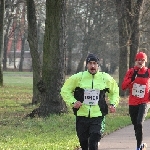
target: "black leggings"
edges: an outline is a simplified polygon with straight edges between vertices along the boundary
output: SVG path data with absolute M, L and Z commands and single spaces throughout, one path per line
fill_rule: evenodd
M 147 114 L 148 110 L 150 106 L 150 104 L 139 104 L 141 105 L 132 106 L 134 105 L 129 105 L 129 112 L 131 119 L 132 123 L 134 126 L 135 134 L 137 142 L 137 148 L 139 148 L 142 143 L 143 137 L 143 123 Z
M 98 150 L 98 142 L 100 141 L 101 137 L 101 132 L 100 134 L 101 126 L 101 125 L 103 118 L 102 116 L 98 117 L 91 118 L 87 117 L 81 117 L 77 116 L 76 121 L 76 127 L 77 135 L 79 139 L 80 145 L 82 149 L 83 150 L 88 150 L 89 147 L 89 150 Z

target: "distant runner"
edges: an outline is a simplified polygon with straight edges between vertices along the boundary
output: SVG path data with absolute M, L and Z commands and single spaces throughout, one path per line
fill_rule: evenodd
M 130 95 L 129 96 L 129 112 L 132 123 L 134 127 L 136 140 L 137 140 L 137 149 L 135 150 L 146 150 L 146 143 L 142 143 L 143 141 L 143 123 L 147 114 L 148 110 L 150 107 L 150 68 L 149 70 L 146 66 L 145 68 L 145 62 L 147 62 L 147 56 L 145 53 L 141 52 L 140 52 L 136 54 L 135 59 L 135 65 L 134 67 L 129 69 L 126 74 L 122 83 L 122 89 L 124 90 L 128 88 L 129 88 Z

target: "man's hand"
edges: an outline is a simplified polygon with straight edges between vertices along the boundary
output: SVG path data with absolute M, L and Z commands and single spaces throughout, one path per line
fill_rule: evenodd
M 116 112 L 116 108 L 112 105 L 110 105 L 109 108 L 110 113 L 115 113 Z
M 75 102 L 73 107 L 76 108 L 80 108 L 81 105 L 82 107 L 82 103 L 79 101 L 77 101 Z

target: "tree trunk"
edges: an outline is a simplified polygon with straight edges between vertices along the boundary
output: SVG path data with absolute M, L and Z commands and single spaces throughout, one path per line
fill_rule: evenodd
M 16 67 L 17 69 L 16 64 L 16 48 L 17 38 L 16 34 L 17 36 L 16 32 L 14 32 L 13 37 L 14 37 L 13 44 L 13 57 L 14 63 L 13 61 L 14 65 L 14 71 L 16 71 Z M 16 20 L 15 19 L 15 21 L 16 21 Z
M 116 0 L 116 8 L 118 19 L 119 38 L 119 47 L 120 51 L 119 66 L 119 86 L 120 88 L 125 74 L 129 67 L 129 57 L 128 57 L 130 49 L 129 45 L 127 43 L 130 36 L 130 31 L 129 33 L 130 28 L 128 23 L 126 11 L 126 7 L 124 6 L 126 6 L 124 0 L 123 2 Z M 121 90 L 121 87 L 120 90 L 120 96 L 124 96 L 125 94 L 125 92 Z
M 3 70 L 6 71 L 7 69 L 7 47 L 9 43 L 9 35 L 8 35 L 11 22 L 11 21 L 9 18 L 6 30 L 4 37 L 4 48 L 3 61 Z M 8 14 L 6 12 L 6 16 L 8 19 L 8 15 L 7 17 Z
M 64 82 L 65 78 L 65 49 L 66 47 L 65 42 L 66 44 L 65 37 L 65 24 L 66 26 L 65 19 L 65 0 L 47 0 L 46 3 L 46 11 L 45 32 L 44 40 L 43 55 L 43 61 L 42 74 L 42 78 L 44 82 L 44 86 L 45 90 L 42 93 L 42 100 L 38 109 L 33 111 L 33 113 L 38 113 L 39 116 L 47 116 L 52 113 L 54 113 L 58 114 L 62 112 L 66 112 L 67 108 L 65 103 L 62 99 L 60 95 L 60 90 Z
M 5 0 L 0 0 L 0 86 L 3 86 L 3 76 L 2 65 L 1 65 L 3 57 L 2 52 L 3 54 L 4 40 L 4 33 L 3 35 L 4 31 L 3 33 L 4 21 L 4 12 L 5 4 Z
M 133 10 L 132 25 L 131 23 L 132 27 L 132 31 L 131 40 L 130 52 L 130 56 L 129 67 L 135 66 L 134 65 L 134 61 L 133 61 L 135 58 L 136 53 L 137 53 L 139 48 L 140 34 L 139 28 L 141 21 L 141 16 L 140 16 L 141 14 L 144 1 L 145 0 L 139 0 L 135 5 L 133 9 Z
M 84 71 L 86 67 L 85 65 L 84 67 L 84 61 L 85 61 L 88 54 L 88 51 L 91 43 L 90 34 L 87 33 L 85 36 L 84 40 L 82 41 L 84 41 L 82 51 L 82 56 L 78 65 L 76 72 L 77 73 L 81 71 Z
M 21 72 L 23 71 L 23 62 L 24 62 L 24 45 L 25 45 L 25 40 L 26 39 L 24 35 L 21 39 L 22 39 L 21 55 L 20 56 L 21 58 L 20 57 L 19 70 Z M 24 34 L 25 35 L 25 34 Z
M 34 0 L 27 0 L 27 11 L 28 27 L 28 40 L 30 48 L 30 51 L 32 59 L 33 76 L 33 93 L 32 104 L 35 104 L 40 102 L 40 93 L 37 88 L 37 84 L 41 79 L 41 69 L 40 58 L 38 52 L 38 46 L 37 42 L 38 40 L 37 33 L 37 29 L 36 16 Z
M 69 47 L 68 45 L 68 49 L 67 62 L 67 72 L 66 70 L 68 76 L 69 74 L 70 76 L 72 69 L 72 47 Z

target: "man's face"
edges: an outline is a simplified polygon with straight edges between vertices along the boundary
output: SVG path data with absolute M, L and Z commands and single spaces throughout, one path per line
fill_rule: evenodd
M 98 67 L 98 63 L 94 61 L 90 61 L 89 63 L 88 61 L 87 68 L 89 72 L 89 73 L 94 74 L 96 74 L 99 68 Z
M 143 59 L 137 59 L 135 62 L 135 66 L 140 67 L 138 68 L 143 68 L 141 67 L 145 66 L 145 60 Z

